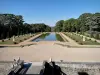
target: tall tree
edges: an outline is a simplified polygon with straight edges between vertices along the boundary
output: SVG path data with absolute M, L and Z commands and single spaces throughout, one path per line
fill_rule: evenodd
M 100 31 L 100 13 L 96 13 L 94 14 L 90 17 L 87 17 L 87 21 L 86 25 L 90 26 L 89 27 L 89 30 L 92 31 Z
M 21 35 L 27 33 L 43 32 L 46 31 L 51 31 L 51 27 L 50 27 L 47 25 L 43 23 L 34 24 L 30 24 L 26 23 L 23 24 L 24 21 L 22 16 L 21 15 L 7 14 L 0 14 L 0 39 L 8 38 L 13 36 L 14 35 Z
M 61 20 L 56 23 L 55 31 L 60 32 L 63 30 L 63 26 L 64 20 Z
M 76 31 L 76 27 L 75 29 L 76 25 L 75 27 L 76 23 L 76 19 L 72 18 L 71 19 L 67 19 L 69 20 L 64 21 L 63 27 L 63 31 L 73 32 Z
M 79 19 L 80 23 L 80 31 L 84 32 L 88 30 L 89 30 L 89 26 L 87 24 L 86 26 L 87 18 L 92 16 L 92 14 L 90 13 L 82 13 L 84 14 L 80 15 L 78 19 Z

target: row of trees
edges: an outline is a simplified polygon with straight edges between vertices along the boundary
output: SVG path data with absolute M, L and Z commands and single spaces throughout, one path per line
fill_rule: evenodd
M 100 13 L 94 13 L 96 14 L 88 13 L 83 13 L 83 14 L 79 16 L 80 17 L 76 19 L 72 18 L 71 18 L 67 20 L 61 20 L 57 22 L 55 27 L 55 31 L 60 32 L 62 31 L 67 32 L 65 31 L 70 32 L 84 32 L 88 31 L 93 32 L 91 31 L 100 32 Z
M 13 36 L 14 35 L 20 35 L 28 33 L 42 32 L 46 31 L 48 31 L 46 32 L 51 31 L 51 28 L 47 25 L 43 23 L 36 24 L 32 24 L 24 23 L 23 17 L 21 15 L 7 14 L 0 14 L 0 39 L 8 38 Z

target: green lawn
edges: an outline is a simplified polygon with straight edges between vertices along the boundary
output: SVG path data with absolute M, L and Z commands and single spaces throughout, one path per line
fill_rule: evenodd
M 66 32 L 67 33 L 63 33 L 66 35 L 77 42 L 82 45 L 100 45 L 100 43 L 98 43 L 98 42 L 87 39 L 85 40 L 87 41 L 82 41 L 83 39 L 81 36 L 73 34 L 74 33 L 70 33 Z
M 17 43 L 17 44 L 26 40 L 39 33 L 36 33 L 31 35 L 29 34 L 24 35 L 26 36 L 20 35 L 19 37 L 15 37 L 15 43 Z M 14 38 L 10 38 L 10 40 L 7 40 L 3 42 L 0 41 L 0 44 L 14 44 L 13 39 Z

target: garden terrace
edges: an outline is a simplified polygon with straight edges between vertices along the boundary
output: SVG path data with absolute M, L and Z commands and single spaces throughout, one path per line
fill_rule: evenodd
M 14 44 L 19 44 L 19 43 L 24 41 L 32 37 L 37 34 L 38 34 L 40 33 L 37 33 L 33 34 L 28 34 L 16 36 L 15 35 L 15 39 L 14 37 L 15 41 L 13 41 L 13 37 L 6 39 L 0 40 L 0 44 L 7 44 L 11 45 Z
M 84 38 L 87 40 L 83 41 L 83 37 L 79 35 L 77 35 L 73 33 L 69 32 L 65 32 L 64 34 L 74 40 L 78 43 L 82 45 L 100 45 L 100 42 L 99 44 L 96 40 L 92 41 L 91 39 Z

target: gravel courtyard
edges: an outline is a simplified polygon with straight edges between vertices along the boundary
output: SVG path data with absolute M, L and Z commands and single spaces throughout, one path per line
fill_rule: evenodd
M 65 61 L 80 62 L 100 62 L 100 57 L 99 59 L 100 55 L 100 48 L 70 48 L 64 47 L 60 45 L 54 44 L 53 43 L 47 44 L 43 43 L 45 44 L 42 43 L 42 44 L 33 45 L 24 47 L 23 48 L 19 47 L 8 47 L 0 48 L 0 61 L 4 60 L 7 61 L 7 60 L 9 61 L 14 59 L 18 59 L 19 57 L 27 62 L 41 61 L 45 60 L 49 60 L 50 56 L 53 60 L 58 61 L 62 60 Z

